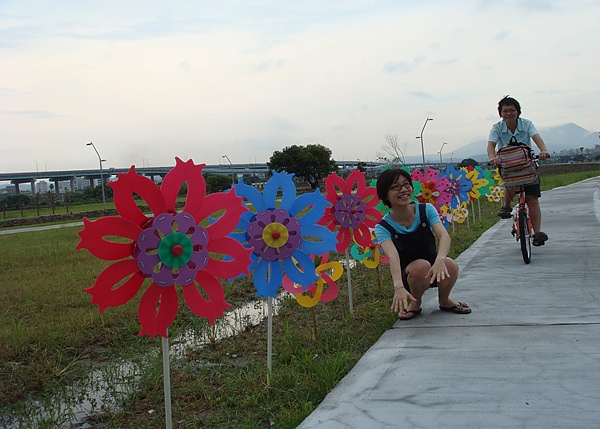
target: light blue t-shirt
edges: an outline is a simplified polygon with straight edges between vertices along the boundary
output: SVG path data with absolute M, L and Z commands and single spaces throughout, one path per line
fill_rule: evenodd
M 515 137 L 518 142 L 523 143 L 530 147 L 531 147 L 531 137 L 538 133 L 538 132 L 534 124 L 529 120 L 522 118 L 517 118 L 517 127 L 514 134 L 509 130 L 504 120 L 502 120 L 494 124 L 491 129 L 489 135 L 488 142 L 493 142 L 497 144 L 496 149 L 497 151 L 508 144 L 513 136 Z
M 415 207 L 416 213 L 415 218 L 411 226 L 407 228 L 395 222 L 389 213 L 382 218 L 387 222 L 400 234 L 407 234 L 415 231 L 421 225 L 421 221 L 418 207 Z M 425 213 L 430 226 L 434 225 L 441 222 L 438 212 L 432 204 L 426 202 Z M 391 240 L 391 235 L 387 229 L 379 224 L 375 225 L 375 232 L 377 243 L 383 243 L 384 241 Z M 411 204 L 416 204 L 416 202 L 412 200 Z

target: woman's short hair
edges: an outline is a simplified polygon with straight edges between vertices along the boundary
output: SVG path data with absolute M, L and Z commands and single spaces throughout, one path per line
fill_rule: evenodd
M 509 106 L 511 105 L 515 107 L 518 113 L 518 117 L 520 117 L 521 113 L 521 107 L 519 102 L 515 99 L 507 95 L 500 100 L 498 104 L 498 112 L 501 117 L 501 112 L 503 107 L 505 106 Z
M 381 172 L 377 179 L 376 188 L 378 197 L 386 206 L 391 207 L 391 203 L 387 197 L 389 190 L 394 184 L 400 176 L 404 176 L 413 188 L 412 180 L 411 176 L 409 172 L 403 169 L 399 168 L 391 168 Z

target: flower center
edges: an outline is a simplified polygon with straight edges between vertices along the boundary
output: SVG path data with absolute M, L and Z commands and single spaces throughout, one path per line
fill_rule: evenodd
M 357 228 L 366 218 L 365 212 L 366 210 L 366 205 L 360 196 L 355 194 L 344 194 L 335 204 L 332 211 L 337 222 L 344 228 Z
M 422 197 L 426 200 L 431 200 L 432 198 L 432 193 L 430 189 L 424 188 L 422 191 Z
M 266 245 L 273 248 L 279 248 L 283 246 L 287 243 L 289 236 L 289 232 L 287 228 L 282 224 L 278 222 L 274 222 L 267 225 L 264 229 L 262 234 L 262 238 Z
M 136 242 L 138 250 L 135 256 L 139 268 L 146 276 L 151 277 L 155 284 L 161 287 L 168 287 L 176 283 L 182 286 L 191 285 L 199 271 L 204 269 L 209 261 L 210 257 L 207 247 L 209 239 L 207 231 L 201 226 L 196 224 L 194 217 L 188 213 L 182 212 L 177 214 L 163 213 L 154 218 L 152 223 L 146 226 L 140 234 Z
M 185 234 L 178 232 L 173 232 L 173 233 L 166 235 L 161 241 L 158 248 L 158 254 L 163 264 L 171 268 L 177 268 L 186 264 L 191 258 L 193 250 L 193 245 L 189 237 Z
M 302 236 L 300 232 L 301 226 L 299 221 L 285 210 L 281 209 L 260 211 L 248 227 L 248 242 L 254 249 L 254 253 L 269 261 L 285 259 L 291 257 L 293 253 L 300 245 L 302 241 Z

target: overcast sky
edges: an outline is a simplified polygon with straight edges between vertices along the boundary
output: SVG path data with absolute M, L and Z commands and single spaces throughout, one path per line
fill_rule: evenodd
M 321 144 L 331 149 L 334 160 L 376 160 L 387 134 L 397 135 L 408 156 L 422 153 L 417 137 L 429 116 L 423 139 L 426 153 L 435 155 L 445 141 L 444 153 L 477 140 L 486 140 L 491 124 L 498 120 L 497 101 L 507 93 L 520 100 L 524 116 L 541 128 L 573 122 L 591 131 L 600 129 L 600 0 L 456 0 L 375 0 L 235 1 L 141 0 L 65 1 L 0 0 L 0 172 L 93 168 L 98 165 L 97 155 L 85 144 L 92 140 L 109 167 L 173 166 L 175 156 L 208 164 L 227 163 L 224 154 L 234 163 L 266 162 L 274 151 L 292 145 Z

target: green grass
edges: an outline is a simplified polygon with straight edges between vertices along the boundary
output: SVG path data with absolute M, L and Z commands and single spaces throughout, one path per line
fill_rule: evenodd
M 123 306 L 109 309 L 101 316 L 83 289 L 91 286 L 102 269 L 110 263 L 93 258 L 87 251 L 75 251 L 80 227 L 53 230 L 0 236 L 0 313 L 0 410 L 0 418 L 9 409 L 18 410 L 32 398 L 51 404 L 52 394 L 73 383 L 87 373 L 92 365 L 122 358 L 136 359 L 143 355 L 151 356 L 135 389 L 125 397 L 121 411 L 104 413 L 95 417 L 93 424 L 97 428 L 164 427 L 164 413 L 160 339 L 138 338 L 137 298 Z M 182 358 L 171 361 L 173 419 L 185 428 L 212 427 L 260 428 L 265 427 L 292 428 L 297 426 L 347 373 L 368 349 L 396 320 L 389 307 L 392 293 L 389 273 L 385 266 L 380 269 L 381 286 L 377 281 L 376 272 L 359 264 L 352 274 L 354 316 L 349 315 L 345 274 L 338 282 L 340 295 L 330 303 L 320 303 L 313 309 L 318 331 L 315 339 L 313 328 L 313 310 L 300 307 L 293 298 L 284 299 L 279 315 L 274 318 L 273 367 L 271 383 L 267 385 L 266 357 L 267 341 L 265 323 L 245 330 L 236 337 L 218 341 L 189 352 Z M 498 220 L 494 215 L 499 205 L 482 200 L 472 206 L 482 217 L 454 227 L 451 256 L 456 257 Z M 176 322 L 170 327 L 171 341 L 177 341 L 179 332 L 190 328 L 199 332 L 206 330 L 206 322 L 192 315 L 182 303 Z M 252 299 L 254 290 L 245 279 L 224 285 L 227 300 L 237 303 Z M 564 185 L 600 174 L 572 173 L 542 178 L 543 189 Z M 39 427 L 61 427 L 59 423 L 67 412 L 55 411 L 56 416 L 37 423 Z
M 560 186 L 564 186 L 568 184 L 573 183 L 600 175 L 600 171 L 596 170 L 588 171 L 568 173 L 564 174 L 544 175 L 541 179 L 541 187 L 542 191 L 552 189 Z
M 7 210 L 0 212 L 0 220 L 6 219 L 33 218 L 39 216 L 48 216 L 72 213 L 79 213 L 97 211 L 103 210 L 103 203 L 90 203 L 88 204 L 81 204 L 73 205 L 69 204 L 68 211 L 66 206 L 61 204 L 54 207 L 54 212 L 50 206 L 39 207 L 37 210 L 35 207 L 25 207 L 22 212 L 19 210 Z M 111 209 L 114 208 L 114 204 L 107 201 L 107 209 Z

